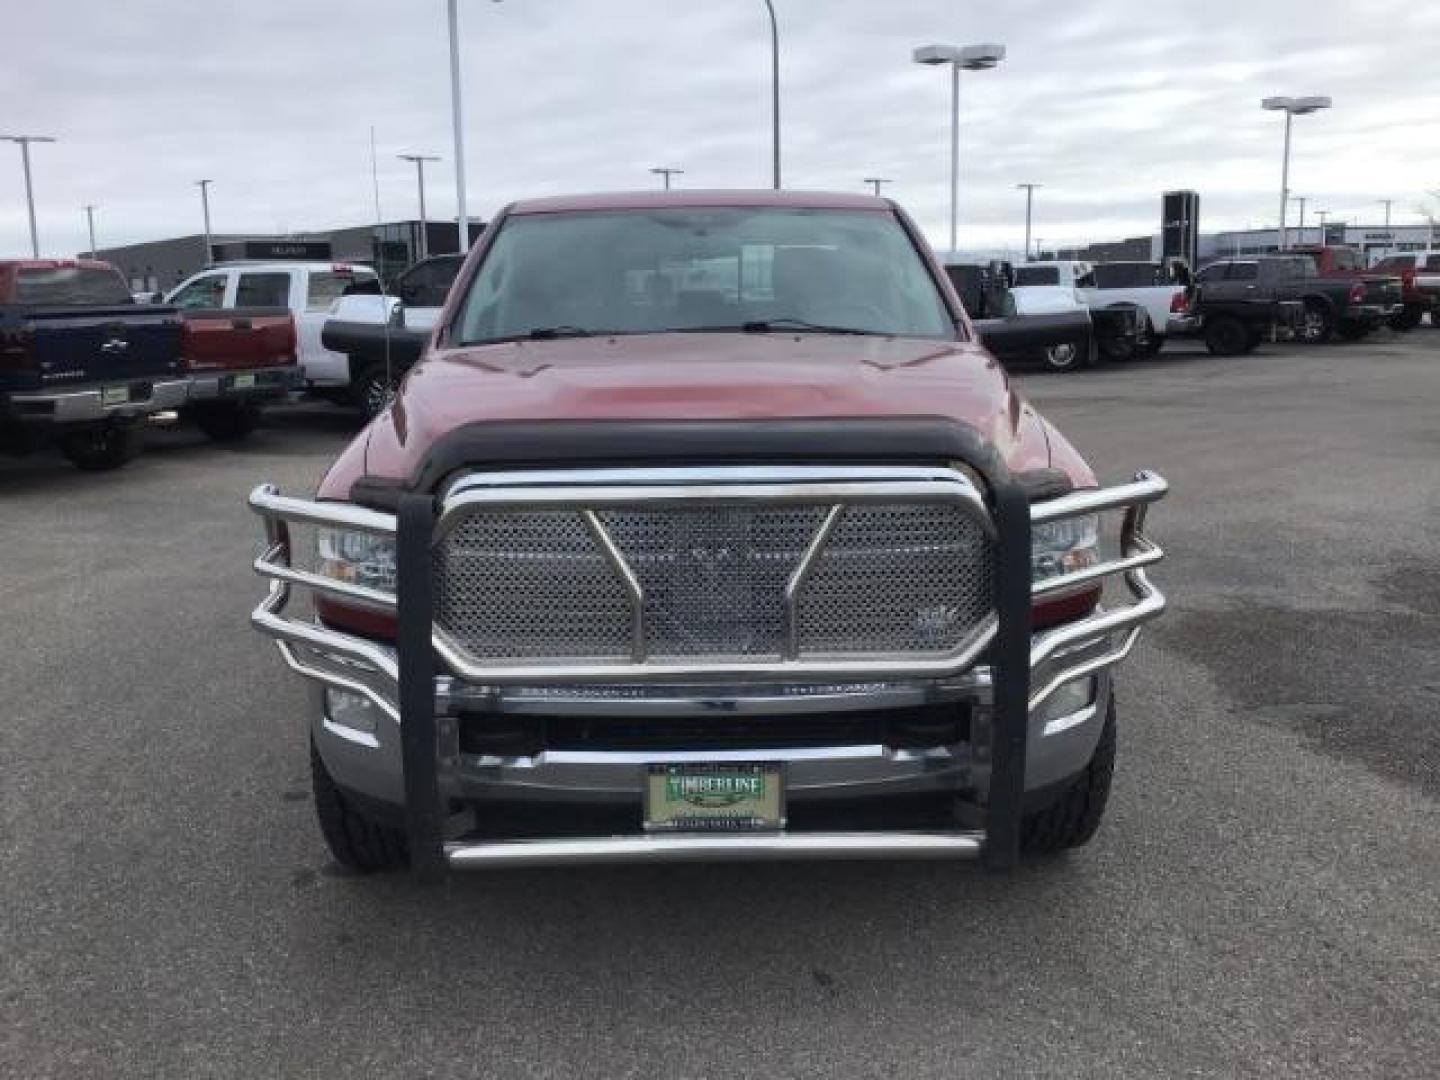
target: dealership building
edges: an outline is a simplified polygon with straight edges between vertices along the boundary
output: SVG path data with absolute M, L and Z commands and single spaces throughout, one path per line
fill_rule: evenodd
M 1405 226 L 1361 225 L 1327 221 L 1323 227 L 1308 224 L 1302 229 L 1293 225 L 1287 226 L 1287 243 L 1292 246 L 1307 244 L 1347 245 L 1362 250 L 1369 265 L 1390 253 L 1440 247 L 1440 228 L 1432 229 L 1427 225 Z M 1234 230 L 1197 234 L 1194 264 L 1201 265 L 1219 258 L 1271 254 L 1280 251 L 1279 229 L 1273 228 Z M 1075 259 L 1095 262 L 1159 260 L 1165 254 L 1162 234 L 1151 235 L 1044 252 L 1044 258 Z
M 422 225 L 417 219 L 286 235 L 211 234 L 208 254 L 203 233 L 98 250 L 95 256 L 117 267 L 135 292 L 166 291 L 211 263 L 238 261 L 310 260 L 372 265 L 388 280 L 422 256 L 421 251 L 431 255 L 458 252 L 458 231 L 454 222 L 430 221 L 424 224 L 425 245 L 421 245 Z M 468 227 L 472 243 L 478 237 L 485 224 L 472 218 Z

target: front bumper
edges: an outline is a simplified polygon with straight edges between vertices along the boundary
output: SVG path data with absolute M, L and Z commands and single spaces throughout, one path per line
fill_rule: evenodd
M 64 424 L 135 418 L 181 407 L 188 399 L 188 381 L 183 379 L 129 380 L 77 388 L 15 393 L 10 396 L 10 410 L 19 419 L 30 422 Z
M 299 367 L 291 366 L 211 373 L 198 373 L 190 376 L 188 399 L 192 401 L 253 401 L 283 399 L 293 390 L 303 386 L 303 380 Z
M 805 671 L 799 665 L 751 677 L 732 671 L 603 671 L 599 680 L 576 671 L 537 687 L 535 671 L 456 671 L 430 612 L 429 555 L 437 524 L 431 498 L 406 499 L 396 516 L 351 505 L 287 499 L 267 485 L 254 490 L 249 503 L 266 521 L 267 543 L 254 568 L 271 581 L 269 594 L 251 615 L 254 626 L 275 639 L 287 664 L 325 688 L 311 731 L 330 772 L 344 788 L 402 810 L 420 864 L 460 866 L 647 858 L 984 856 L 999 865 L 1014 861 L 1024 797 L 1069 778 L 1090 761 L 1109 705 L 1109 670 L 1130 652 L 1144 623 L 1162 613 L 1166 601 L 1144 572 L 1163 555 L 1143 534 L 1145 509 L 1168 490 L 1163 478 L 1144 472 L 1128 485 L 1075 493 L 1031 506 L 1013 484 L 992 499 L 1000 553 L 996 587 L 997 625 L 982 651 L 939 664 Z M 641 833 L 606 838 L 480 841 L 445 835 L 441 806 L 491 800 L 633 804 L 648 764 L 682 762 L 761 761 L 784 763 L 788 791 L 799 801 L 946 791 L 984 806 L 985 829 L 941 832 L 793 833 L 659 838 Z M 579 715 L 666 718 L 844 714 L 848 710 L 899 711 L 919 705 L 953 707 L 967 717 L 963 739 L 915 748 L 851 739 L 816 744 L 624 749 L 547 745 L 534 752 L 489 751 L 466 745 L 462 731 L 471 718 L 538 718 Z M 400 583 L 395 596 L 318 575 L 292 565 L 289 523 L 336 527 L 398 538 Z M 1029 526 L 1107 511 L 1124 512 L 1117 556 L 1031 587 Z M 297 586 L 340 600 L 399 613 L 399 649 L 285 614 Z M 1032 634 L 1028 627 L 1033 601 L 1117 579 L 1132 602 Z

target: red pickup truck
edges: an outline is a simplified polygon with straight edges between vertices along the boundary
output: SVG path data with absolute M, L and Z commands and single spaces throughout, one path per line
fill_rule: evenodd
M 532 200 L 505 209 L 467 260 L 439 317 L 432 344 L 388 408 L 340 455 L 311 499 L 260 486 L 249 497 L 267 532 L 256 569 L 270 584 L 251 620 L 317 688 L 307 728 L 318 825 L 337 860 L 362 871 L 409 865 L 426 878 L 457 868 L 630 861 L 798 858 L 983 858 L 992 866 L 1084 844 L 1101 824 L 1118 737 L 1111 673 L 1166 602 L 1146 574 L 1163 553 L 1144 534 L 1145 511 L 1167 488 L 1152 472 L 1105 488 L 1061 433 L 1025 401 L 977 336 L 943 270 L 909 218 L 890 200 L 854 195 L 696 191 Z M 291 591 L 304 589 L 316 607 L 290 612 Z
M 1440 250 L 1422 250 L 1394 254 L 1382 259 L 1374 268 L 1375 272 L 1400 276 L 1402 286 L 1403 309 L 1392 318 L 1390 325 L 1395 330 L 1408 331 L 1418 326 L 1425 315 L 1429 314 L 1432 325 L 1440 325 Z
M 1287 249 L 1283 254 L 1305 256 L 1312 260 L 1320 279 L 1348 280 L 1362 286 L 1365 292 L 1357 298 L 1354 306 L 1367 312 L 1376 312 L 1373 322 L 1368 318 L 1340 319 L 1334 329 L 1348 340 L 1358 340 L 1379 325 L 1388 325 L 1403 313 L 1402 281 L 1397 275 L 1368 270 L 1363 255 L 1357 248 L 1341 245 L 1299 245 Z
M 288 308 L 236 308 L 207 310 L 183 309 L 182 372 L 188 379 L 188 397 L 182 415 L 216 441 L 233 441 L 245 438 L 255 429 L 263 403 L 283 400 L 303 383 L 298 362 L 297 332 L 294 317 Z

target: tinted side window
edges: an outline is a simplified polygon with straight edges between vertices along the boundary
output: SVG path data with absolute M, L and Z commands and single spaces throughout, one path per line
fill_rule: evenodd
M 1333 253 L 1333 264 L 1336 270 L 1350 271 L 1363 269 L 1362 261 L 1358 252 L 1350 249 L 1336 249 Z
M 1213 263 L 1199 270 L 1196 276 L 1196 282 L 1202 284 L 1212 284 L 1224 280 L 1229 263 Z
M 1046 285 L 1060 285 L 1060 277 L 1059 268 L 1055 266 L 1020 266 L 1015 269 L 1015 283 L 1019 286 Z
M 20 268 L 16 276 L 15 297 L 17 303 L 53 306 L 104 306 L 120 304 L 130 304 L 134 302 L 123 278 L 115 270 L 74 266 L 50 268 Z
M 237 285 L 235 307 L 289 307 L 290 274 L 284 272 L 266 273 L 240 273 Z
M 1233 281 L 1257 281 L 1259 268 L 1256 262 L 1236 262 L 1231 264 L 1226 280 Z
M 1159 284 L 1159 275 L 1156 268 L 1149 264 L 1131 263 L 1097 264 L 1093 270 L 1094 280 L 1100 289 L 1147 287 Z
M 1416 257 L 1412 255 L 1399 255 L 1385 258 L 1378 263 L 1375 268 L 1376 272 L 1397 273 L 1403 270 L 1415 268 L 1416 264 Z
M 1433 254 L 1428 256 L 1425 265 L 1426 271 L 1440 271 L 1440 254 Z
M 351 284 L 373 278 L 373 273 L 363 270 L 347 270 L 342 270 L 310 272 L 307 293 L 307 309 L 313 311 L 327 309 L 331 303 L 344 294 L 344 290 Z

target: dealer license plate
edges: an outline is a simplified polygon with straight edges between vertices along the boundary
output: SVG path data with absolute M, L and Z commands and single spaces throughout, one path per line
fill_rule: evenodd
M 127 404 L 130 399 L 129 386 L 108 386 L 102 388 L 102 405 L 106 407 Z
M 237 390 L 254 388 L 256 384 L 256 376 L 253 374 L 244 374 L 234 376 L 232 382 L 232 388 Z
M 782 766 L 772 763 L 651 765 L 646 778 L 645 803 L 645 828 L 650 831 L 746 831 L 783 829 L 785 822 Z

